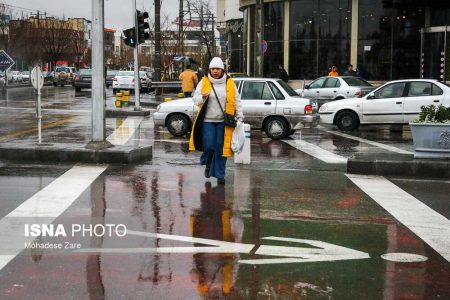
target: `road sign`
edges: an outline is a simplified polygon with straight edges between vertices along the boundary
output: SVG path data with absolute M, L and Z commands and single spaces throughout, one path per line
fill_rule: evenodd
M 262 40 L 262 52 L 265 53 L 266 53 L 267 49 L 268 49 L 268 45 L 266 40 Z
M 34 67 L 31 72 L 31 82 L 33 86 L 35 89 L 42 88 L 44 83 L 44 80 L 42 70 L 41 72 L 40 67 Z
M 14 60 L 3 50 L 0 50 L 0 71 L 3 72 L 4 72 L 10 68 L 15 64 Z

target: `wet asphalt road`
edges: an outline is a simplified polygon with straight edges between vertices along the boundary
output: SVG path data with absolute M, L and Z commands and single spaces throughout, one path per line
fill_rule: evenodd
M 140 119 L 137 131 L 121 127 L 125 119 L 107 119 L 107 137 L 118 130 L 131 136 L 129 143 L 154 145 L 154 160 L 137 165 L 88 166 L 71 164 L 0 162 L 0 230 L 6 221 L 16 221 L 22 224 L 60 224 L 67 229 L 67 236 L 29 238 L 40 243 L 68 244 L 69 249 L 54 250 L 30 249 L 9 250 L 7 243 L 23 238 L 24 226 L 18 227 L 19 237 L 2 234 L 0 249 L 3 259 L 10 259 L 0 271 L 0 299 L 349 299 L 450 299 L 450 264 L 440 248 L 430 246 L 411 224 L 402 223 L 397 216 L 402 210 L 415 209 L 413 203 L 396 211 L 387 211 L 381 201 L 395 202 L 395 192 L 404 191 L 448 222 L 450 218 L 450 182 L 445 180 L 429 180 L 418 178 L 386 178 L 396 188 L 380 196 L 375 192 L 388 190 L 388 186 L 372 182 L 374 189 L 369 195 L 361 184 L 346 175 L 345 159 L 357 153 L 388 153 L 392 151 L 370 142 L 377 142 L 404 151 L 413 151 L 409 128 L 366 127 L 347 136 L 330 127 L 301 130 L 286 141 L 272 141 L 259 132 L 252 131 L 252 164 L 243 166 L 229 160 L 225 186 L 218 186 L 215 180 L 203 178 L 203 168 L 197 165 L 199 153 L 189 153 L 186 138 L 175 139 L 162 128 L 154 128 L 150 118 Z M 47 87 L 43 93 L 43 142 L 89 142 L 90 126 L 90 101 L 88 92 L 75 93 L 72 87 L 59 88 Z M 24 88 L 11 89 L 6 97 L 0 98 L 0 142 L 37 139 L 32 90 Z M 117 235 L 69 234 L 73 224 L 95 225 L 124 224 L 128 232 L 123 238 Z M 388 253 L 405 253 L 424 256 L 427 261 L 392 262 L 381 257 Z M 332 154 L 331 161 L 314 154 L 319 152 L 314 146 Z M 112 105 L 113 97 L 108 90 L 108 105 Z M 81 180 L 96 172 L 83 186 Z M 435 237 L 444 241 L 449 239 L 449 235 Z M 82 169 L 80 178 L 72 171 Z M 47 215 L 41 211 L 41 207 L 50 209 Z M 25 209 L 27 203 L 39 204 Z M 36 203 L 36 195 L 42 195 Z M 68 207 L 61 208 L 63 201 Z

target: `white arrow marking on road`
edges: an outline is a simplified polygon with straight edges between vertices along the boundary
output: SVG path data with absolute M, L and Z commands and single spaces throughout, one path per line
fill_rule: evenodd
M 263 264 L 294 263 L 343 260 L 366 259 L 371 257 L 367 253 L 324 242 L 311 240 L 276 237 L 267 237 L 262 239 L 301 243 L 310 245 L 317 248 L 310 248 L 264 245 L 259 246 L 255 254 L 259 255 L 276 256 L 280 256 L 284 258 L 264 259 L 239 260 L 240 263 L 249 264 Z M 197 243 L 215 247 L 172 247 L 150 248 L 91 248 L 75 250 L 74 252 L 91 253 L 242 253 L 249 254 L 255 246 L 254 244 L 246 244 L 199 238 L 192 237 L 133 231 L 127 231 L 127 234 L 168 240 Z

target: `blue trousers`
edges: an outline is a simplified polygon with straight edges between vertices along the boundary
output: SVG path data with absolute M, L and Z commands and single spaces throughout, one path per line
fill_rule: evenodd
M 223 151 L 224 137 L 224 122 L 204 122 L 203 127 L 203 153 L 200 159 L 201 165 L 206 165 L 206 168 L 210 170 L 209 172 L 210 176 L 218 178 L 225 178 L 225 170 L 227 158 L 222 156 Z

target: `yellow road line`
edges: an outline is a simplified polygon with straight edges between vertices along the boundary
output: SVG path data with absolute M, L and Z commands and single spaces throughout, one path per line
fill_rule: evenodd
M 80 117 L 78 116 L 70 116 L 57 121 L 46 124 L 41 126 L 41 130 L 42 130 L 55 127 L 60 125 L 71 121 L 74 119 Z M 20 131 L 5 135 L 0 137 L 0 140 L 2 140 L 14 137 L 21 135 L 30 134 L 36 132 L 38 132 L 39 129 L 40 128 L 36 127 L 34 128 Z

